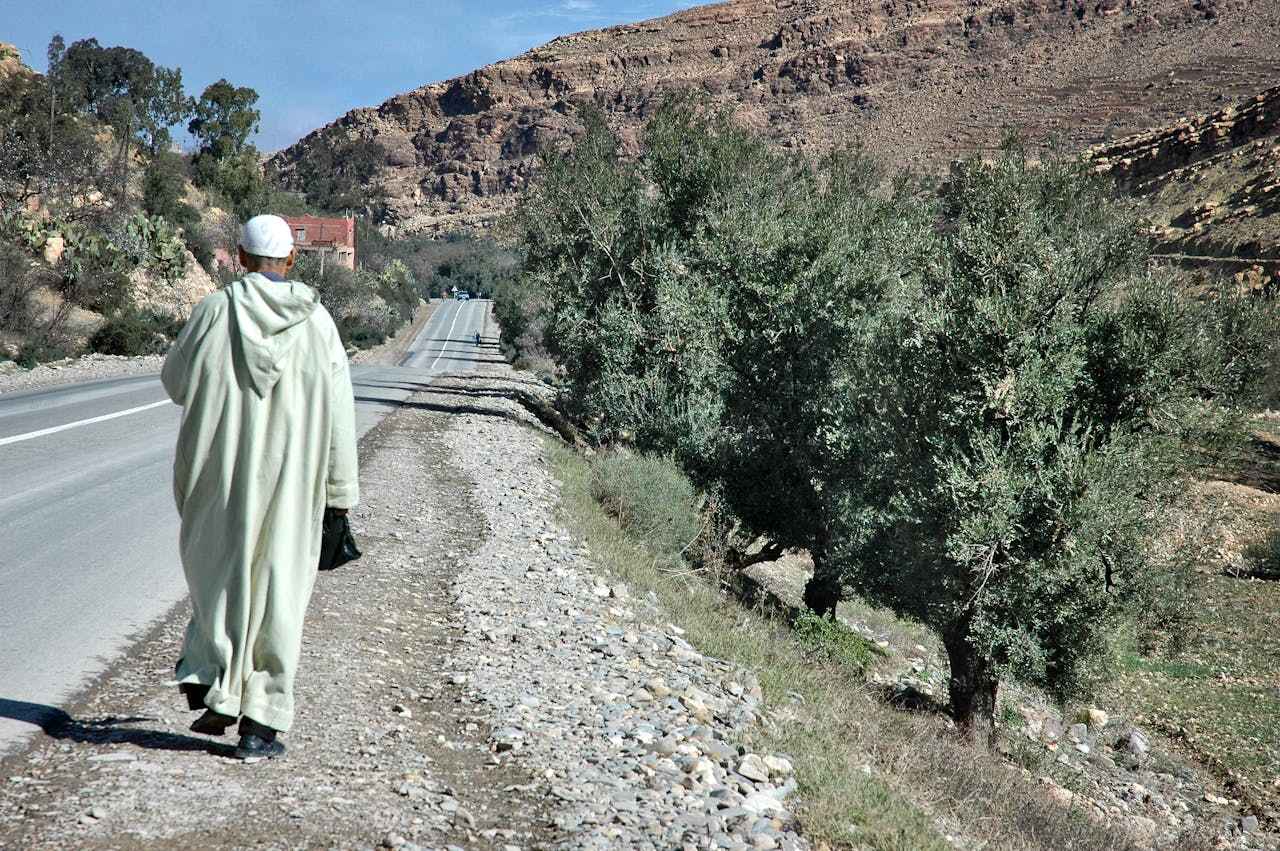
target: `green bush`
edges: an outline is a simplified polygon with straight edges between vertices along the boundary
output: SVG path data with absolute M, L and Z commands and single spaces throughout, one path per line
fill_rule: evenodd
M 840 621 L 819 616 L 811 612 L 803 612 L 791 626 L 796 639 L 813 655 L 826 661 L 846 666 L 859 674 L 863 673 L 884 653 L 875 644 L 859 635 Z
M 612 453 L 596 458 L 592 464 L 591 494 L 621 526 L 667 564 L 680 564 L 691 545 L 697 541 L 702 530 L 698 497 L 692 484 L 673 461 L 661 456 Z
M 66 342 L 45 337 L 39 337 L 22 345 L 14 361 L 23 368 L 30 369 L 40 364 L 63 359 L 69 357 L 73 354 L 72 349 Z
M 172 317 L 157 313 L 130 310 L 121 312 L 107 320 L 89 339 L 89 349 L 100 354 L 135 356 L 164 353 L 181 329 L 183 323 Z

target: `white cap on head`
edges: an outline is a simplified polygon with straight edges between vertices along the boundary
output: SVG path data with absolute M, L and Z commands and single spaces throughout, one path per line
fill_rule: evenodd
M 287 258 L 293 250 L 294 244 L 291 228 L 284 219 L 276 215 L 264 214 L 249 219 L 242 228 L 239 244 L 245 252 L 259 257 L 274 258 Z

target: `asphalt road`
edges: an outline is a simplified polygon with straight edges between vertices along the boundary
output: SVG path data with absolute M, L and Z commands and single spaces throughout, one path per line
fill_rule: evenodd
M 0 623 L 0 753 L 12 748 L 37 728 L 41 707 L 60 707 L 127 648 L 129 641 L 170 610 L 187 593 L 177 553 L 178 520 L 170 492 L 173 449 L 181 410 L 168 401 L 157 375 L 62 386 L 47 390 L 0 396 Z M 442 302 L 397 367 L 352 367 L 361 438 L 401 402 L 438 374 L 467 371 L 496 356 L 496 339 L 477 347 L 473 336 L 487 328 L 488 301 Z M 19 704 L 35 709 L 2 710 Z

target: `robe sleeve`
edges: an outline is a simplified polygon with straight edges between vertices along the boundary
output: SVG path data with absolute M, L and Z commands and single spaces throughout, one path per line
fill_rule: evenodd
M 198 350 L 214 318 L 215 311 L 209 299 L 222 295 L 218 293 L 202 301 L 194 308 L 190 317 L 166 356 L 161 375 L 162 383 L 171 400 L 179 405 L 185 405 L 192 369 L 197 358 Z
M 354 398 L 347 355 L 335 327 L 331 334 L 334 353 L 331 363 L 332 399 L 329 465 L 326 488 L 327 505 L 334 508 L 350 509 L 359 502 L 357 445 L 355 427 Z

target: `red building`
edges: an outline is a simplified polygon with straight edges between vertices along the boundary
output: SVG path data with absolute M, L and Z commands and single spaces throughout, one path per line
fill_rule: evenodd
M 324 218 L 309 216 L 283 216 L 293 231 L 294 243 L 299 252 L 309 252 L 318 253 L 324 263 L 334 263 L 352 270 L 356 268 L 356 234 L 354 218 Z

